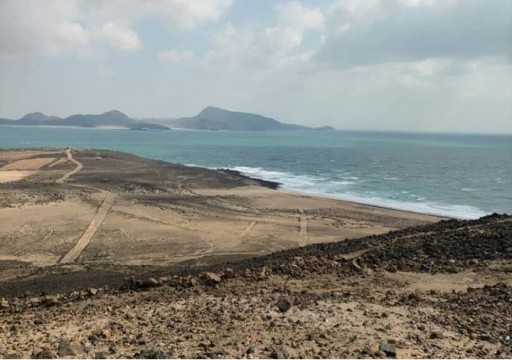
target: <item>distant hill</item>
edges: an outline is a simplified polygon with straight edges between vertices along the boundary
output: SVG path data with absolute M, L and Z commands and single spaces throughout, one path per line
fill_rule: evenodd
M 195 116 L 191 117 L 158 119 L 147 119 L 139 120 L 131 118 L 116 109 L 100 114 L 78 114 L 63 118 L 48 116 L 40 112 L 30 113 L 18 120 L 0 119 L 0 125 L 53 126 L 69 126 L 93 128 L 104 127 L 115 127 L 136 130 L 169 130 L 169 128 L 178 128 L 198 130 L 227 130 L 250 131 L 279 131 L 312 130 L 330 131 L 335 129 L 329 126 L 315 128 L 298 125 L 282 123 L 272 118 L 265 117 L 257 114 L 231 111 L 211 106 L 208 106 Z
M 80 115 L 82 114 L 73 115 L 63 119 L 53 116 L 48 116 L 42 113 L 38 112 L 28 114 L 20 119 L 16 120 L 0 119 L 0 125 L 51 126 L 70 126 L 94 128 L 97 127 L 116 127 L 135 130 L 169 130 L 168 127 L 158 124 L 154 124 L 136 120 L 129 117 L 120 111 L 113 110 L 102 114 Z
M 159 122 L 170 127 L 199 130 L 229 130 L 252 131 L 265 131 L 274 130 L 278 131 L 285 130 L 335 130 L 331 127 L 312 128 L 304 126 L 282 123 L 272 118 L 265 117 L 257 114 L 231 111 L 215 107 L 209 106 L 193 117 L 186 117 L 174 120 L 170 120 Z

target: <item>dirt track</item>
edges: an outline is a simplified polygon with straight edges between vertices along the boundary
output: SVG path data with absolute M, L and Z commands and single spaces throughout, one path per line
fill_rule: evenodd
M 59 263 L 65 264 L 75 262 L 89 244 L 100 227 L 103 223 L 108 213 L 114 204 L 115 196 L 113 193 L 103 190 L 98 190 L 104 195 L 104 199 L 96 214 L 91 221 L 87 228 L 78 240 L 75 246 L 59 260 Z M 78 173 L 83 168 L 83 164 L 73 158 L 71 151 L 68 147 L 66 150 L 67 159 L 77 165 L 76 168 L 67 173 L 61 178 L 57 180 L 57 183 L 64 183 L 73 175 Z M 78 185 L 76 186 L 88 188 L 86 185 Z M 91 187 L 90 189 L 97 190 L 97 189 Z

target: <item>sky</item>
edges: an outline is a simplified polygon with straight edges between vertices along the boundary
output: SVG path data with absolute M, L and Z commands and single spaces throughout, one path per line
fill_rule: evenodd
M 227 0 L 0 0 L 0 117 L 18 118 L 34 110 L 63 117 L 78 113 L 101 113 L 115 108 L 134 118 L 170 118 L 195 115 L 209 104 L 231 110 L 258 113 L 284 122 L 315 126 L 331 125 L 339 129 L 503 133 L 512 133 L 512 0 L 317 0 L 311 1 Z

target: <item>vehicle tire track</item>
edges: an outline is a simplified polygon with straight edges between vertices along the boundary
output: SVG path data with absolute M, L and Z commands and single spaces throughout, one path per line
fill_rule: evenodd
M 51 229 L 50 231 L 44 238 L 37 240 L 31 244 L 20 249 L 13 253 L 14 256 L 18 256 L 24 251 L 38 243 L 44 242 L 48 240 L 53 234 L 54 233 L 54 229 Z
M 243 232 L 240 236 L 240 238 L 244 237 L 246 235 L 254 228 L 257 223 L 257 221 L 252 221 Z
M 83 185 L 71 185 L 73 186 L 85 188 L 90 188 L 99 191 L 104 195 L 104 199 L 101 204 L 86 230 L 82 234 L 73 248 L 68 251 L 59 261 L 59 263 L 71 263 L 75 262 L 89 244 L 100 227 L 103 223 L 115 200 L 115 195 L 109 191 Z M 77 165 L 76 167 L 56 181 L 58 183 L 64 183 L 73 175 L 79 172 L 83 168 L 83 164 L 73 158 L 71 151 L 68 147 L 66 150 L 67 159 Z
M 81 236 L 73 248 L 66 254 L 60 259 L 59 263 L 70 263 L 75 262 L 77 258 L 81 255 L 83 251 L 91 241 L 101 225 L 102 225 L 107 215 L 114 203 L 115 195 L 109 192 L 103 191 L 105 193 L 105 197 L 100 207 L 88 227 Z
M 303 246 L 307 244 L 309 239 L 308 234 L 308 220 L 306 216 L 304 214 L 304 210 L 302 209 L 298 209 L 298 211 L 300 215 L 298 219 L 299 225 L 298 224 L 299 234 L 299 246 Z

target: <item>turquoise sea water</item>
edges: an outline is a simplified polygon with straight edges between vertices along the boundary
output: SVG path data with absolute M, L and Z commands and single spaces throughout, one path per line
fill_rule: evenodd
M 281 182 L 285 188 L 326 195 L 343 199 L 400 209 L 465 218 L 474 218 L 493 212 L 512 212 L 512 136 L 453 135 L 352 132 L 213 132 L 196 131 L 140 132 L 125 130 L 0 126 L 0 148 L 63 147 L 97 148 L 119 150 L 154 159 L 212 168 L 232 168 L 251 176 Z

